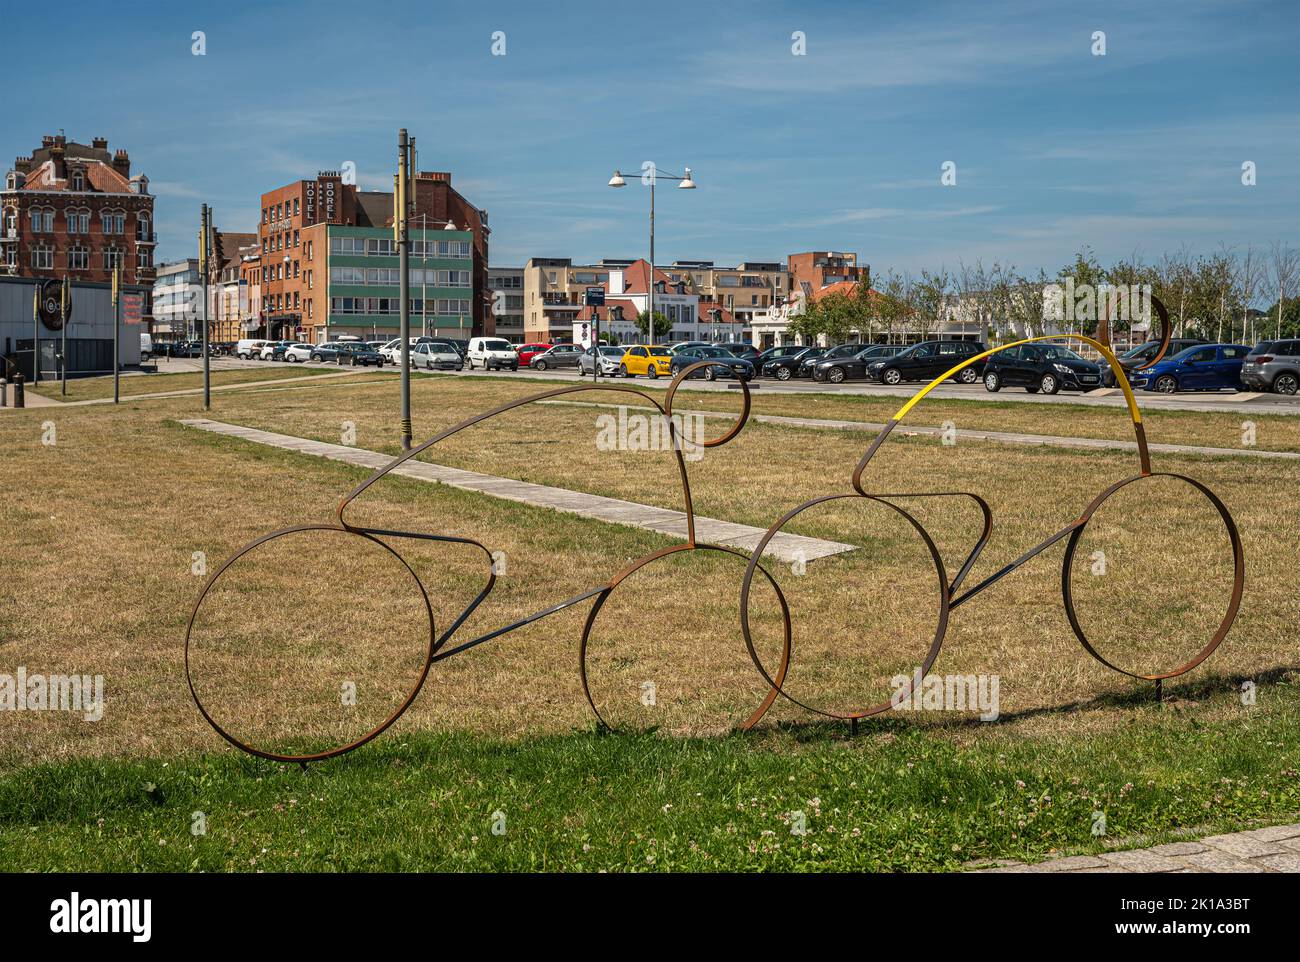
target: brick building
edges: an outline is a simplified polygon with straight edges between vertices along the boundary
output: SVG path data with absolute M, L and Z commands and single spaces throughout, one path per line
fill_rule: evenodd
M 257 238 L 261 256 L 254 269 L 259 301 L 262 337 L 320 341 L 346 332 L 378 337 L 392 336 L 399 324 L 400 301 L 397 251 L 392 239 L 392 193 L 360 191 L 336 172 L 324 171 L 314 180 L 297 181 L 263 195 Z M 416 175 L 412 226 L 411 289 L 413 329 L 428 327 L 450 336 L 466 337 L 494 333 L 488 277 L 488 216 L 451 187 L 451 174 L 422 172 Z
M 28 156 L 18 156 L 0 191 L 0 273 L 23 278 L 70 278 L 77 283 L 110 283 L 115 266 L 122 266 L 124 287 L 138 287 L 146 293 L 145 314 L 149 314 L 148 294 L 155 276 L 154 198 L 148 194 L 148 178 L 141 174 L 132 175 L 129 155 L 122 149 L 110 153 L 107 139 L 94 138 L 89 146 L 69 141 L 61 134 L 44 136 L 41 147 Z

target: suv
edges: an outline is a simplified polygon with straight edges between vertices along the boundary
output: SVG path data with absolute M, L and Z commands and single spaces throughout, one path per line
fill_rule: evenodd
M 1259 391 L 1272 390 L 1284 395 L 1295 395 L 1300 384 L 1300 338 L 1261 342 L 1254 347 L 1244 361 L 1241 371 L 1241 380 L 1249 388 Z
M 284 361 L 292 363 L 301 363 L 310 359 L 315 347 L 314 345 L 303 342 L 297 342 L 288 345 L 283 354 Z
M 538 371 L 544 371 L 551 368 L 577 367 L 584 350 L 580 344 L 557 344 L 531 357 L 531 366 Z
M 1137 345 L 1120 355 L 1117 359 L 1131 381 L 1133 370 L 1150 364 L 1160 349 L 1160 340 L 1156 339 Z M 1190 347 L 1208 343 L 1205 339 L 1196 337 L 1172 337 L 1163 358 L 1171 358 Z M 1102 387 L 1117 387 L 1115 376 L 1108 363 L 1102 366 Z
M 980 341 L 936 340 L 918 343 L 891 358 L 873 361 L 867 367 L 867 376 L 885 384 L 894 385 L 910 380 L 932 380 L 964 361 L 985 351 L 987 347 Z M 981 361 L 963 368 L 954 377 L 963 384 L 973 384 L 980 380 L 984 365 Z
M 469 369 L 473 370 L 476 366 L 488 370 L 508 368 L 512 371 L 518 371 L 519 359 L 517 352 L 503 337 L 473 337 L 469 342 L 467 361 Z
M 1100 367 L 1068 348 L 1057 344 L 1041 343 L 1022 345 L 1001 350 L 986 359 L 983 375 L 985 388 L 990 392 L 998 392 L 1002 387 L 1021 386 L 1029 393 L 1055 394 L 1064 389 L 1069 390 L 1089 391 L 1098 388 L 1100 381 Z

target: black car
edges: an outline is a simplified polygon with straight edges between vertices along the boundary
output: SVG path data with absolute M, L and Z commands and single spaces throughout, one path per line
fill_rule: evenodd
M 1000 351 L 986 360 L 983 375 L 984 385 L 989 392 L 997 392 L 1003 387 L 1023 387 L 1030 393 L 1055 394 L 1062 390 L 1090 391 L 1099 387 L 1101 370 L 1099 365 L 1084 358 L 1068 348 L 1053 343 L 1023 344 Z
M 876 360 L 868 363 L 867 375 L 884 384 L 893 385 L 912 380 L 932 380 L 969 358 L 984 352 L 987 347 L 980 341 L 936 340 L 918 343 L 890 358 Z M 954 378 L 962 383 L 973 384 L 979 380 L 983 371 L 983 361 L 963 368 Z
M 866 368 L 871 362 L 894 356 L 902 351 L 904 347 L 897 345 L 871 345 L 848 357 L 824 358 L 816 362 L 812 368 L 812 376 L 814 380 L 840 383 L 846 380 L 866 378 Z
M 813 362 L 820 358 L 826 353 L 826 349 L 821 347 L 808 347 L 800 349 L 796 354 L 777 357 L 764 363 L 761 368 L 764 377 L 773 377 L 779 380 L 788 380 L 796 375 L 801 366 L 806 362 Z
M 828 349 L 819 357 L 805 357 L 795 369 L 793 373 L 795 377 L 811 377 L 814 367 L 822 360 L 841 358 L 847 359 L 865 347 L 860 343 L 844 343 Z
M 759 358 L 760 352 L 751 344 L 740 342 L 727 342 L 716 345 L 734 356 L 743 358 L 753 363 Z
M 805 350 L 805 346 L 792 344 L 769 348 L 760 353 L 754 361 L 756 369 L 762 372 L 768 362 L 782 358 L 791 357 Z
M 755 376 L 755 366 L 748 360 L 738 357 L 719 347 L 713 346 L 683 348 L 675 353 L 670 362 L 670 372 L 674 377 L 682 370 L 691 365 L 706 360 L 717 360 L 716 364 L 693 373 L 692 377 L 702 376 L 710 382 L 721 376 L 733 376 L 740 380 L 747 381 Z
M 1150 364 L 1159 350 L 1161 342 L 1157 339 L 1140 344 L 1119 355 L 1117 359 L 1126 372 L 1131 372 L 1136 369 Z M 1171 358 L 1189 347 L 1208 343 L 1205 339 L 1196 337 L 1179 337 L 1170 339 L 1168 350 L 1164 353 L 1164 358 Z M 1108 364 L 1103 364 L 1100 384 L 1104 387 L 1116 387 L 1115 375 Z
M 375 349 L 363 342 L 341 342 L 335 345 L 336 351 L 335 359 L 339 365 L 366 366 L 373 364 L 378 367 L 384 367 L 384 357 Z

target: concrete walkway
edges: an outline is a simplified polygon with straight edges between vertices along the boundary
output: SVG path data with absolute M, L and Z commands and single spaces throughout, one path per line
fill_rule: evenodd
M 1209 872 L 1214 873 L 1300 873 L 1300 823 L 1257 829 L 1205 838 L 1195 841 L 1174 842 L 1141 849 L 1107 852 L 1095 856 L 1087 855 L 1063 857 L 1029 865 L 1012 862 L 976 869 L 981 872 L 1009 873 L 1167 873 Z
M 979 430 L 959 430 L 955 431 L 957 440 L 978 440 L 1027 445 L 1105 450 L 1137 451 L 1137 441 L 1100 439 Z M 1300 452 L 1271 451 L 1248 447 L 1228 448 L 1148 442 L 1151 453 L 1162 453 L 1300 460 Z M 882 430 L 883 424 L 846 420 L 751 414 L 753 422 L 809 429 L 862 431 L 874 434 Z M 909 426 L 905 423 L 893 431 L 896 436 L 940 437 L 944 432 L 942 427 Z M 608 403 L 559 400 L 537 402 L 543 404 L 583 406 L 617 409 L 619 405 Z M 736 416 L 725 412 L 695 411 L 682 410 L 675 414 L 734 420 Z M 644 405 L 626 405 L 630 409 L 653 411 L 651 407 Z M 1128 425 L 1124 421 L 1121 431 Z
M 521 481 L 412 460 L 394 469 L 393 474 L 425 481 L 616 524 L 651 530 L 685 540 L 687 536 L 685 512 Z M 373 469 L 384 466 L 393 459 L 390 455 L 349 446 L 326 443 L 204 419 L 187 419 L 180 422 L 186 426 L 260 444 Z M 781 532 L 774 537 L 763 553 L 784 562 L 809 561 L 854 550 L 856 546 Z M 695 515 L 696 538 L 701 542 L 734 547 L 751 553 L 766 531 L 755 527 Z

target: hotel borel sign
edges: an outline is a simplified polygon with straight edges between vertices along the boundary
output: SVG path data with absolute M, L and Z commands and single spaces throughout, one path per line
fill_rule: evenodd
M 321 223 L 341 223 L 342 185 L 342 174 L 332 171 L 321 171 L 315 181 L 308 181 L 305 188 L 304 207 L 304 223 L 310 224 Z

